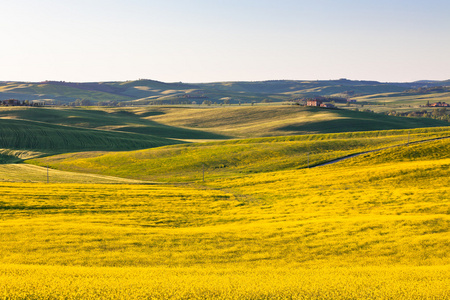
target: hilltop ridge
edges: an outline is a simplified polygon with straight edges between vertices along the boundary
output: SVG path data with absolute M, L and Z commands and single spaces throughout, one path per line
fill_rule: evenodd
M 91 105 L 132 104 L 190 104 L 194 102 L 199 104 L 206 100 L 220 104 L 229 103 L 247 103 L 267 101 L 272 102 L 286 101 L 303 97 L 343 95 L 348 97 L 387 93 L 398 93 L 413 89 L 438 86 L 450 86 L 450 81 L 433 81 L 427 80 L 405 83 L 391 83 L 372 81 L 342 79 L 334 80 L 278 80 L 256 81 L 237 81 L 202 83 L 191 83 L 175 82 L 169 83 L 147 79 L 140 79 L 135 81 L 83 82 L 49 81 L 37 82 L 22 82 L 6 81 L 0 82 L 0 100 L 12 98 L 23 100 L 32 100 L 41 99 L 60 104 L 66 104 L 73 103 L 78 100 L 88 100 Z

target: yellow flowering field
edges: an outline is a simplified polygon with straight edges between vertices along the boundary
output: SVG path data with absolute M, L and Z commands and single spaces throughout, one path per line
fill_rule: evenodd
M 447 139 L 419 145 L 412 145 L 357 157 L 328 166 L 245 175 L 194 184 L 165 185 L 161 184 L 0 183 L 0 299 L 246 299 L 450 299 L 450 216 L 450 155 Z
M 402 266 L 393 268 L 385 267 L 357 267 L 335 268 L 331 267 L 307 268 L 289 266 L 245 268 L 233 265 L 225 267 L 217 266 L 202 266 L 177 268 L 157 267 L 90 267 L 68 266 L 0 265 L 0 296 L 4 299 L 448 299 L 450 295 L 448 288 L 448 267 L 420 267 Z

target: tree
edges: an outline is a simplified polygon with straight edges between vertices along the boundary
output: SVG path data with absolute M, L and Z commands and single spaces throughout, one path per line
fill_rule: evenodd
M 229 97 L 224 97 L 223 99 L 222 97 L 223 103 L 224 104 L 230 104 L 231 102 L 231 98 Z
M 82 99 L 81 102 L 81 106 L 91 106 L 92 104 L 92 102 L 90 100 L 86 99 Z

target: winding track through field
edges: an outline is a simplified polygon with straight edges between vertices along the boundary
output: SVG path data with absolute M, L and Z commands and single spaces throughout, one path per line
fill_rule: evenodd
M 404 146 L 413 144 L 417 144 L 421 143 L 428 142 L 450 138 L 450 136 L 444 136 L 446 137 L 442 137 L 430 139 L 411 142 L 396 145 L 372 150 L 353 154 L 335 159 L 327 162 L 311 166 L 310 168 L 312 168 L 329 165 L 345 160 L 362 155 L 369 153 L 377 152 L 382 151 L 388 149 Z

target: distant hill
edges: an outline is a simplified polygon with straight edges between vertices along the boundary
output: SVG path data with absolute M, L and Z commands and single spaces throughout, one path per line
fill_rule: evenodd
M 220 140 L 234 138 L 248 138 L 274 136 L 297 135 L 316 133 L 331 133 L 342 132 L 447 126 L 448 122 L 426 118 L 413 118 L 397 117 L 367 112 L 338 109 L 326 109 L 300 106 L 296 105 L 258 105 L 256 106 L 181 107 L 173 106 L 157 106 L 117 108 L 86 108 L 52 107 L 37 108 L 23 107 L 11 107 L 0 109 L 0 124 L 13 121 L 32 121 L 26 125 L 18 125 L 14 127 L 28 127 L 34 124 L 41 126 L 46 125 L 59 125 L 61 129 L 95 129 L 110 134 L 123 132 L 144 135 L 154 138 L 188 140 Z
M 415 89 L 423 87 L 442 86 L 450 86 L 450 81 L 420 81 L 408 83 L 383 83 L 375 81 L 359 81 L 343 79 L 322 81 L 280 80 L 246 82 L 242 81 L 232 82 L 199 83 L 195 84 L 185 83 L 166 83 L 152 80 L 142 79 L 141 80 L 120 82 L 91 82 L 79 83 L 59 81 L 29 82 L 0 82 L 0 100 L 12 98 L 23 100 L 34 100 L 38 99 L 52 101 L 53 103 L 64 104 L 75 103 L 76 101 L 87 100 L 93 105 L 141 104 L 190 104 L 194 102 L 200 104 L 204 101 L 209 101 L 220 104 L 226 101 L 230 103 L 245 103 L 266 101 L 277 102 L 305 97 L 338 95 L 359 96 L 387 93 L 400 93 L 410 89 Z

